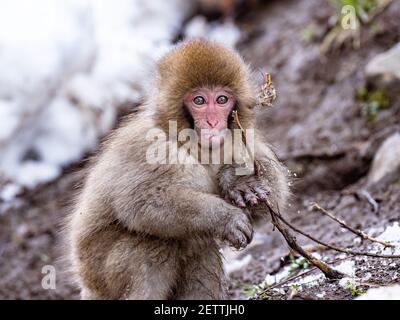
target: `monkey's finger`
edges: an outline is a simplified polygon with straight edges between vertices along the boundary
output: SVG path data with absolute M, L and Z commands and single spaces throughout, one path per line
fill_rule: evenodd
M 264 189 L 265 188 L 257 187 L 253 187 L 253 189 L 256 193 L 259 198 L 263 200 L 267 200 L 270 193 L 269 191 Z
M 246 238 L 245 235 L 241 234 L 238 235 L 238 240 L 236 248 L 237 249 L 245 248 L 247 244 L 248 243 Z
M 247 202 L 252 205 L 256 205 L 258 203 L 258 199 L 256 195 L 252 192 L 250 191 L 245 193 L 244 192 L 244 197 L 246 201 Z
M 258 182 L 252 184 L 251 187 L 252 189 L 256 191 L 258 190 L 266 192 L 268 194 L 270 194 L 270 188 L 263 183 L 262 183 L 258 181 Z
M 241 186 L 239 189 L 242 193 L 244 200 L 251 205 L 253 205 L 257 204 L 258 201 L 257 196 L 252 190 L 251 188 L 246 185 L 245 186 Z
M 239 250 L 239 249 L 244 248 L 247 244 L 245 236 L 239 231 L 237 230 L 232 232 L 227 236 L 226 240 L 229 242 L 230 245 Z
M 253 229 L 250 223 L 243 223 L 239 224 L 238 228 L 243 234 L 246 238 L 246 244 L 250 243 L 253 237 Z
M 230 198 L 232 199 L 233 203 L 240 207 L 246 207 L 245 201 L 244 200 L 240 192 L 238 191 L 230 191 L 229 194 Z

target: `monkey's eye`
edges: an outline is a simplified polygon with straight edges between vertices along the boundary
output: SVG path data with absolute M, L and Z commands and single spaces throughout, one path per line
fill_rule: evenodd
M 201 105 L 205 103 L 205 99 L 204 98 L 200 96 L 196 96 L 193 100 L 194 104 L 199 105 Z
M 228 102 L 228 98 L 226 96 L 222 95 L 217 98 L 217 103 L 220 104 L 224 104 Z

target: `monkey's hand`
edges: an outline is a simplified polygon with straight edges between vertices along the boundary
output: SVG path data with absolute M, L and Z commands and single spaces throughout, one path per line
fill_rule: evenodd
M 237 169 L 242 167 L 238 164 L 231 164 L 223 166 L 218 173 L 218 180 L 221 190 L 221 196 L 234 205 L 241 208 L 248 208 L 252 214 L 261 214 L 265 213 L 265 205 L 277 209 L 284 209 L 289 195 L 287 174 L 287 170 L 276 158 L 269 149 L 265 146 L 265 156 L 258 158 L 257 162 L 259 166 L 258 174 L 254 172 L 247 175 L 238 175 Z
M 236 175 L 235 166 L 233 165 L 227 165 L 219 172 L 219 183 L 222 190 L 222 195 L 225 199 L 227 201 L 238 207 L 244 208 L 249 207 L 255 207 L 259 204 L 271 200 L 271 189 L 269 181 L 267 181 L 272 179 L 264 176 L 260 177 L 253 174 L 249 175 Z M 274 176 L 271 173 L 269 177 Z
M 221 225 L 217 226 L 217 233 L 219 238 L 223 241 L 227 241 L 229 244 L 237 249 L 245 248 L 251 241 L 253 236 L 253 228 L 248 216 L 242 209 L 236 208 L 232 208 L 230 212 L 229 216 L 227 216 L 225 221 L 222 221 Z
M 252 175 L 253 176 L 241 176 L 237 178 L 229 190 L 227 190 L 225 195 L 226 199 L 235 205 L 244 208 L 248 206 L 255 206 L 262 202 L 267 202 L 270 194 L 271 194 L 269 186 L 264 181 L 257 177 Z

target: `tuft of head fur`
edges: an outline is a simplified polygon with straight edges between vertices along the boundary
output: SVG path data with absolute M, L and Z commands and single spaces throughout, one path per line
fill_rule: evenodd
M 209 87 L 218 86 L 228 87 L 233 93 L 237 102 L 235 109 L 238 113 L 243 128 L 253 127 L 252 122 L 251 110 L 256 103 L 256 92 L 255 87 L 251 80 L 251 71 L 237 52 L 217 43 L 202 39 L 197 39 L 181 43 L 159 60 L 156 71 L 155 86 L 157 99 L 153 102 L 156 108 L 155 117 L 156 124 L 167 132 L 168 121 L 173 120 L 178 121 L 178 130 L 190 128 L 191 124 L 185 115 L 185 109 L 183 103 L 183 95 L 191 89 L 207 86 Z

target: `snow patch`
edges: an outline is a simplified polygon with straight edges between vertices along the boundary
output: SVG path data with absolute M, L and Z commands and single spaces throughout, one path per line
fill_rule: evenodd
M 318 285 L 319 281 L 320 280 L 324 278 L 324 276 L 323 274 L 319 272 L 319 273 L 309 275 L 301 278 L 293 282 L 289 283 L 289 285 L 304 285 L 306 284 L 310 286 L 314 286 Z
M 349 289 L 349 287 L 356 287 L 359 281 L 359 279 L 352 277 L 345 277 L 339 280 L 339 284 L 342 288 L 347 289 Z
M 142 98 L 157 58 L 169 48 L 192 4 L 184 0 L 159 1 L 137 0 L 119 0 L 117 6 L 113 0 L 66 0 L 62 1 L 46 0 L 37 1 L 23 0 L 3 0 L 0 12 L 0 173 L 2 185 L 6 181 L 31 188 L 38 184 L 52 180 L 60 174 L 62 167 L 81 158 L 84 153 L 94 148 L 99 140 L 114 124 L 119 106 L 139 102 Z M 14 193 L 9 190 L 3 191 L 7 199 Z
M 400 285 L 396 285 L 394 286 L 388 287 L 374 288 L 370 289 L 364 294 L 357 298 L 357 300 L 400 300 Z
M 188 23 L 184 31 L 185 38 L 189 39 L 192 38 L 204 37 L 224 44 L 233 47 L 237 44 L 240 39 L 241 35 L 239 28 L 235 25 L 233 21 L 227 20 L 222 23 L 208 23 L 204 16 L 196 16 Z
M 8 202 L 12 200 L 21 192 L 21 188 L 19 185 L 11 183 L 7 183 L 3 188 L 0 193 L 0 200 L 4 202 Z
M 348 261 L 344 261 L 334 268 L 336 270 L 345 274 L 350 277 L 356 276 L 355 275 L 355 262 L 351 260 L 346 260 Z
M 376 253 L 380 252 L 381 254 L 396 255 L 400 255 L 400 227 L 399 222 L 395 221 L 392 225 L 387 226 L 383 233 L 382 233 L 376 238 L 383 241 L 387 241 L 395 247 L 389 247 L 385 248 L 382 244 L 374 243 L 374 244 L 370 246 L 371 251 L 375 253 Z
M 249 254 L 248 254 L 241 259 L 237 259 L 230 262 L 224 264 L 225 273 L 229 275 L 229 274 L 233 272 L 241 269 L 248 265 L 251 260 L 252 256 Z

